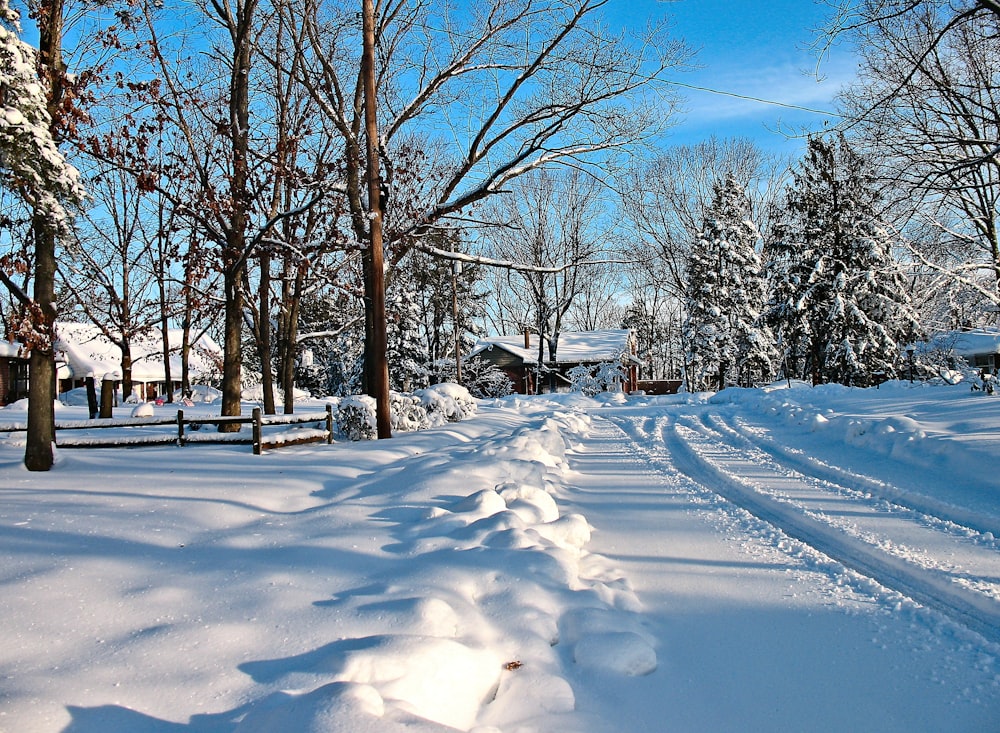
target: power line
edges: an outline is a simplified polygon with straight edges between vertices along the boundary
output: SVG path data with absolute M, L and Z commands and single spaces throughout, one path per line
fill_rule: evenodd
M 827 110 L 822 110 L 789 103 L 782 102 L 731 92 L 670 80 L 661 80 L 661 82 L 671 85 L 698 91 L 750 101 L 758 103 L 813 113 L 831 116 L 841 118 L 840 114 Z

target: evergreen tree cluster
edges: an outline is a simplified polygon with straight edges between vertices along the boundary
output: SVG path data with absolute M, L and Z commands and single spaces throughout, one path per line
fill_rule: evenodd
M 867 163 L 839 138 L 811 137 L 804 159 L 793 173 L 773 230 L 764 237 L 750 219 L 747 197 L 732 175 L 718 181 L 687 264 L 686 317 L 684 331 L 688 388 L 694 390 L 753 385 L 777 376 L 866 387 L 895 375 L 902 345 L 914 339 L 918 329 L 910 304 L 907 284 L 893 255 L 893 237 L 878 218 L 879 200 Z

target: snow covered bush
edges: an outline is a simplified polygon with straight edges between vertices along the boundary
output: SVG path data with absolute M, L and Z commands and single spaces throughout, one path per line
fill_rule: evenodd
M 477 410 L 477 404 L 467 389 L 459 385 L 450 383 L 443 383 L 419 390 L 413 394 L 420 399 L 427 411 L 427 423 L 430 427 L 448 422 L 457 422 L 475 414 Z
M 376 400 L 368 395 L 353 395 L 340 399 L 336 420 L 338 429 L 344 436 L 353 441 L 364 440 L 373 440 L 377 437 L 376 414 Z
M 410 394 L 390 392 L 390 401 L 391 428 L 395 432 L 412 432 L 427 427 L 427 409 L 417 396 Z
M 610 362 L 605 362 L 592 367 L 582 365 L 572 368 L 568 373 L 571 383 L 571 390 L 575 392 L 581 392 L 586 395 L 592 397 L 600 393 L 616 389 L 624 380 L 626 376 L 624 368 L 620 363 Z
M 445 383 L 433 386 L 411 394 L 390 392 L 390 412 L 391 428 L 393 432 L 409 432 L 463 420 L 477 412 L 477 404 L 466 389 L 458 385 Z M 349 440 L 373 440 L 377 437 L 376 400 L 366 395 L 353 395 L 339 399 L 336 409 L 336 419 L 339 432 Z
M 472 396 L 480 399 L 502 397 L 512 394 L 515 386 L 505 372 L 496 365 L 477 356 L 463 362 L 463 381 Z

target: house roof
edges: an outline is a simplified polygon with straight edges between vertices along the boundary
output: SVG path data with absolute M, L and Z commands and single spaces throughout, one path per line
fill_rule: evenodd
M 23 345 L 19 343 L 0 340 L 0 357 L 7 357 L 26 358 L 27 355 Z
M 559 335 L 556 363 L 562 364 L 610 362 L 619 360 L 623 354 L 631 356 L 633 336 L 629 329 L 607 329 L 594 331 L 564 332 Z M 492 348 L 500 348 L 520 358 L 527 364 L 536 364 L 538 359 L 539 341 L 537 334 L 531 334 L 529 347 L 525 348 L 524 334 L 481 338 L 470 353 L 470 357 Z
M 994 328 L 981 328 L 967 331 L 956 331 L 948 335 L 949 339 L 954 338 L 952 348 L 955 353 L 961 356 L 968 356 L 988 354 L 1000 354 L 1000 329 Z
M 100 380 L 106 373 L 121 372 L 121 350 L 103 335 L 97 327 L 91 324 L 60 322 L 56 326 L 56 350 L 62 353 L 65 363 L 59 367 L 59 378 L 82 378 L 90 374 Z M 134 381 L 143 382 L 163 381 L 165 377 L 162 353 L 163 347 L 160 332 L 156 330 L 133 340 L 131 345 L 132 361 L 132 377 Z M 203 335 L 196 343 L 189 357 L 190 374 L 195 377 L 216 370 L 216 363 L 221 362 L 222 350 L 209 336 Z M 179 351 L 182 340 L 182 331 L 178 329 L 169 329 L 168 338 L 171 349 Z M 179 353 L 173 353 L 170 358 L 171 375 L 173 379 L 179 379 L 181 372 L 181 358 Z

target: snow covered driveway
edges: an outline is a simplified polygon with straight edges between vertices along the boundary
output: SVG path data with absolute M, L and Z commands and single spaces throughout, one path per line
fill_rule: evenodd
M 983 541 L 952 521 L 945 506 L 935 515 L 912 510 L 889 500 L 906 501 L 904 492 L 895 487 L 874 485 L 875 495 L 859 488 L 876 484 L 866 476 L 840 471 L 836 481 L 820 478 L 823 468 L 800 461 L 779 458 L 779 450 L 762 448 L 712 414 L 699 416 L 646 418 L 638 423 L 623 419 L 616 420 L 632 437 L 637 445 L 645 445 L 653 463 L 666 457 L 695 484 L 716 493 L 794 539 L 887 587 L 941 612 L 995 643 L 1000 643 L 1000 554 L 991 535 Z
M 588 440 L 570 460 L 577 471 L 571 500 L 597 527 L 589 548 L 616 561 L 631 580 L 660 645 L 661 670 L 614 694 L 630 701 L 623 710 L 653 712 L 647 719 L 637 712 L 622 730 L 817 730 L 995 730 L 1000 724 L 995 653 L 1000 626 L 1000 551 L 991 531 L 966 528 L 955 519 L 971 513 L 932 496 L 889 484 L 876 476 L 903 469 L 844 444 L 830 447 L 849 465 L 849 452 L 871 470 L 867 473 L 837 467 L 772 440 L 783 424 L 741 407 L 678 403 L 658 409 L 624 407 L 597 412 Z M 955 477 L 924 469 L 921 488 L 947 489 Z M 997 515 L 978 514 L 974 523 L 990 527 Z M 660 700 L 658 710 L 642 704 L 655 696 Z M 748 414 L 768 426 L 748 426 Z

